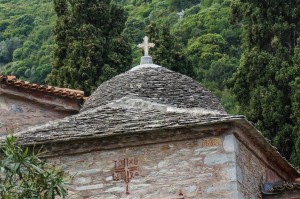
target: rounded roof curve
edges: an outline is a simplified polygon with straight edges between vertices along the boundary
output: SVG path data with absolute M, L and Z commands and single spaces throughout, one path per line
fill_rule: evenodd
M 222 112 L 225 113 L 224 109 L 217 98 L 213 94 L 203 87 L 197 82 L 191 78 L 157 65 L 147 64 L 147 66 L 140 65 L 101 84 L 92 94 L 85 103 L 81 111 L 81 112 L 93 109 L 119 99 L 132 96 L 136 98 L 141 98 L 153 102 L 179 108 L 197 108 Z

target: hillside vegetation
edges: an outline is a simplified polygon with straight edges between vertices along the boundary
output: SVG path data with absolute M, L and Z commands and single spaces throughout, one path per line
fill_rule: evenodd
M 53 9 L 52 0 L 0 0 L 0 63 L 1 73 L 10 74 L 14 74 L 19 78 L 28 80 L 32 82 L 43 83 L 46 76 L 51 70 L 51 57 L 54 44 L 52 34 L 52 27 L 56 18 Z
M 123 7 L 128 18 L 124 30 L 124 34 L 128 36 L 132 49 L 133 62 L 131 67 L 137 65 L 143 52 L 135 46 L 141 42 L 145 34 L 145 30 L 150 23 L 155 23 L 158 30 L 167 25 L 174 42 L 181 46 L 180 54 L 184 54 L 195 72 L 194 78 L 203 84 L 215 93 L 221 100 L 226 109 L 232 113 L 237 113 L 238 107 L 234 99 L 225 85 L 226 80 L 230 77 L 236 69 L 239 63 L 240 53 L 240 31 L 238 27 L 229 23 L 230 13 L 230 0 L 187 0 L 183 1 L 175 0 L 161 1 L 157 0 L 114 0 L 113 3 L 118 4 Z M 15 75 L 19 78 L 33 82 L 44 84 L 47 76 L 51 71 L 51 66 L 53 63 L 53 54 L 55 47 L 54 37 L 52 31 L 57 18 L 53 6 L 52 0 L 0 0 L 0 16 L 2 20 L 0 22 L 0 69 L 2 74 L 11 74 Z M 177 14 L 182 11 L 184 11 L 182 18 Z M 158 40 L 153 43 L 163 42 Z
M 114 75 L 138 64 L 142 55 L 142 50 L 137 48 L 137 44 L 141 42 L 146 33 L 157 46 L 149 51 L 153 56 L 154 62 L 170 69 L 192 77 L 214 93 L 220 100 L 227 112 L 233 114 L 243 114 L 249 117 L 272 143 L 276 146 L 283 155 L 300 165 L 300 141 L 299 137 L 300 123 L 299 115 L 300 99 L 299 35 L 300 31 L 299 18 L 300 9 L 298 0 L 287 1 L 283 0 L 262 1 L 246 0 L 110 0 L 123 8 L 127 18 L 122 35 L 128 39 L 131 47 L 131 54 L 128 58 L 128 64 L 132 60 L 128 67 L 115 70 L 111 59 L 109 68 L 99 76 L 90 81 L 89 75 L 85 75 L 84 82 L 93 82 L 95 85 L 86 84 L 80 87 L 81 79 L 77 78 L 76 82 L 66 83 L 59 72 L 50 74 L 52 67 L 58 67 L 56 53 L 58 48 L 63 47 L 58 45 L 53 32 L 55 25 L 60 24 L 62 30 L 70 31 L 70 36 L 79 31 L 75 28 L 88 27 L 92 30 L 102 30 L 101 26 L 97 27 L 90 23 L 89 19 L 83 20 L 72 9 L 71 14 L 65 17 L 77 16 L 67 20 L 74 21 L 75 27 L 67 28 L 64 23 L 60 23 L 57 17 L 52 0 L 0 0 L 0 73 L 14 75 L 21 79 L 42 84 L 46 83 L 47 77 L 50 83 L 69 86 L 74 86 L 74 89 L 87 89 L 88 94 L 102 82 Z M 81 68 L 81 63 L 85 63 L 84 57 L 85 51 L 80 54 L 78 61 L 71 58 L 59 60 L 67 63 L 68 68 L 76 73 L 77 69 L 70 69 L 76 61 L 76 68 Z M 70 6 L 84 3 L 84 1 L 73 1 Z M 78 42 L 77 34 L 72 42 Z M 94 31 L 94 35 L 101 35 L 98 31 Z M 54 0 L 59 3 L 66 0 Z M 84 25 L 76 23 L 84 21 Z M 108 52 L 102 51 L 101 56 Z M 87 42 L 90 37 L 85 37 Z M 111 44 L 110 49 L 114 46 L 119 47 Z M 93 55 L 99 53 L 93 51 Z

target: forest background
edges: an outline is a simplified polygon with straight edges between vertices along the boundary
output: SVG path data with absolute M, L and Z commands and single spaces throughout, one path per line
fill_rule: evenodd
M 292 0 L 287 3 L 282 0 L 274 0 L 269 2 L 250 0 L 139 0 L 112 0 L 112 2 L 123 7 L 127 20 L 122 34 L 127 37 L 131 50 L 132 61 L 126 70 L 139 64 L 142 51 L 136 47 L 147 33 L 157 47 L 150 51 L 155 63 L 190 76 L 195 79 L 217 96 L 228 113 L 233 114 L 245 114 L 264 134 L 278 148 L 281 153 L 296 164 L 300 165 L 299 152 L 300 148 L 299 133 L 300 126 L 298 117 L 300 96 L 299 91 L 299 76 L 300 49 L 297 44 L 299 25 L 292 20 L 297 18 L 300 12 L 298 0 Z M 57 17 L 52 0 L 0 0 L 0 74 L 16 75 L 17 78 L 44 85 L 54 63 L 54 53 L 57 46 L 53 30 L 56 25 Z M 287 42 L 282 37 L 290 33 L 291 29 L 295 30 L 293 42 Z M 281 73 L 271 73 L 278 70 Z M 283 14 L 276 17 L 276 13 Z M 87 90 L 88 94 L 93 90 Z

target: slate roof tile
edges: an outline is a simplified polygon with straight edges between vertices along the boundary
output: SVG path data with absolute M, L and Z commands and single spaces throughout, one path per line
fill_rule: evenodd
M 107 104 L 111 101 L 119 99 L 126 96 L 134 96 L 142 98 L 161 104 L 171 105 L 180 108 L 201 108 L 211 110 L 215 110 L 226 113 L 216 97 L 194 80 L 184 75 L 172 71 L 162 67 L 156 68 L 145 68 L 131 71 L 121 74 L 102 84 L 98 88 L 89 98 L 83 107 L 81 111 L 85 111 L 91 109 Z

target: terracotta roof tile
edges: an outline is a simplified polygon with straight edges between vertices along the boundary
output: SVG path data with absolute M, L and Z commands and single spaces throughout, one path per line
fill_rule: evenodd
M 15 76 L 0 75 L 0 84 L 13 85 L 11 86 L 20 87 L 25 89 L 36 90 L 42 92 L 49 93 L 63 97 L 81 100 L 84 100 L 84 93 L 83 91 L 65 88 L 53 87 L 54 86 L 41 85 L 33 83 L 27 82 L 28 81 L 17 80 Z

